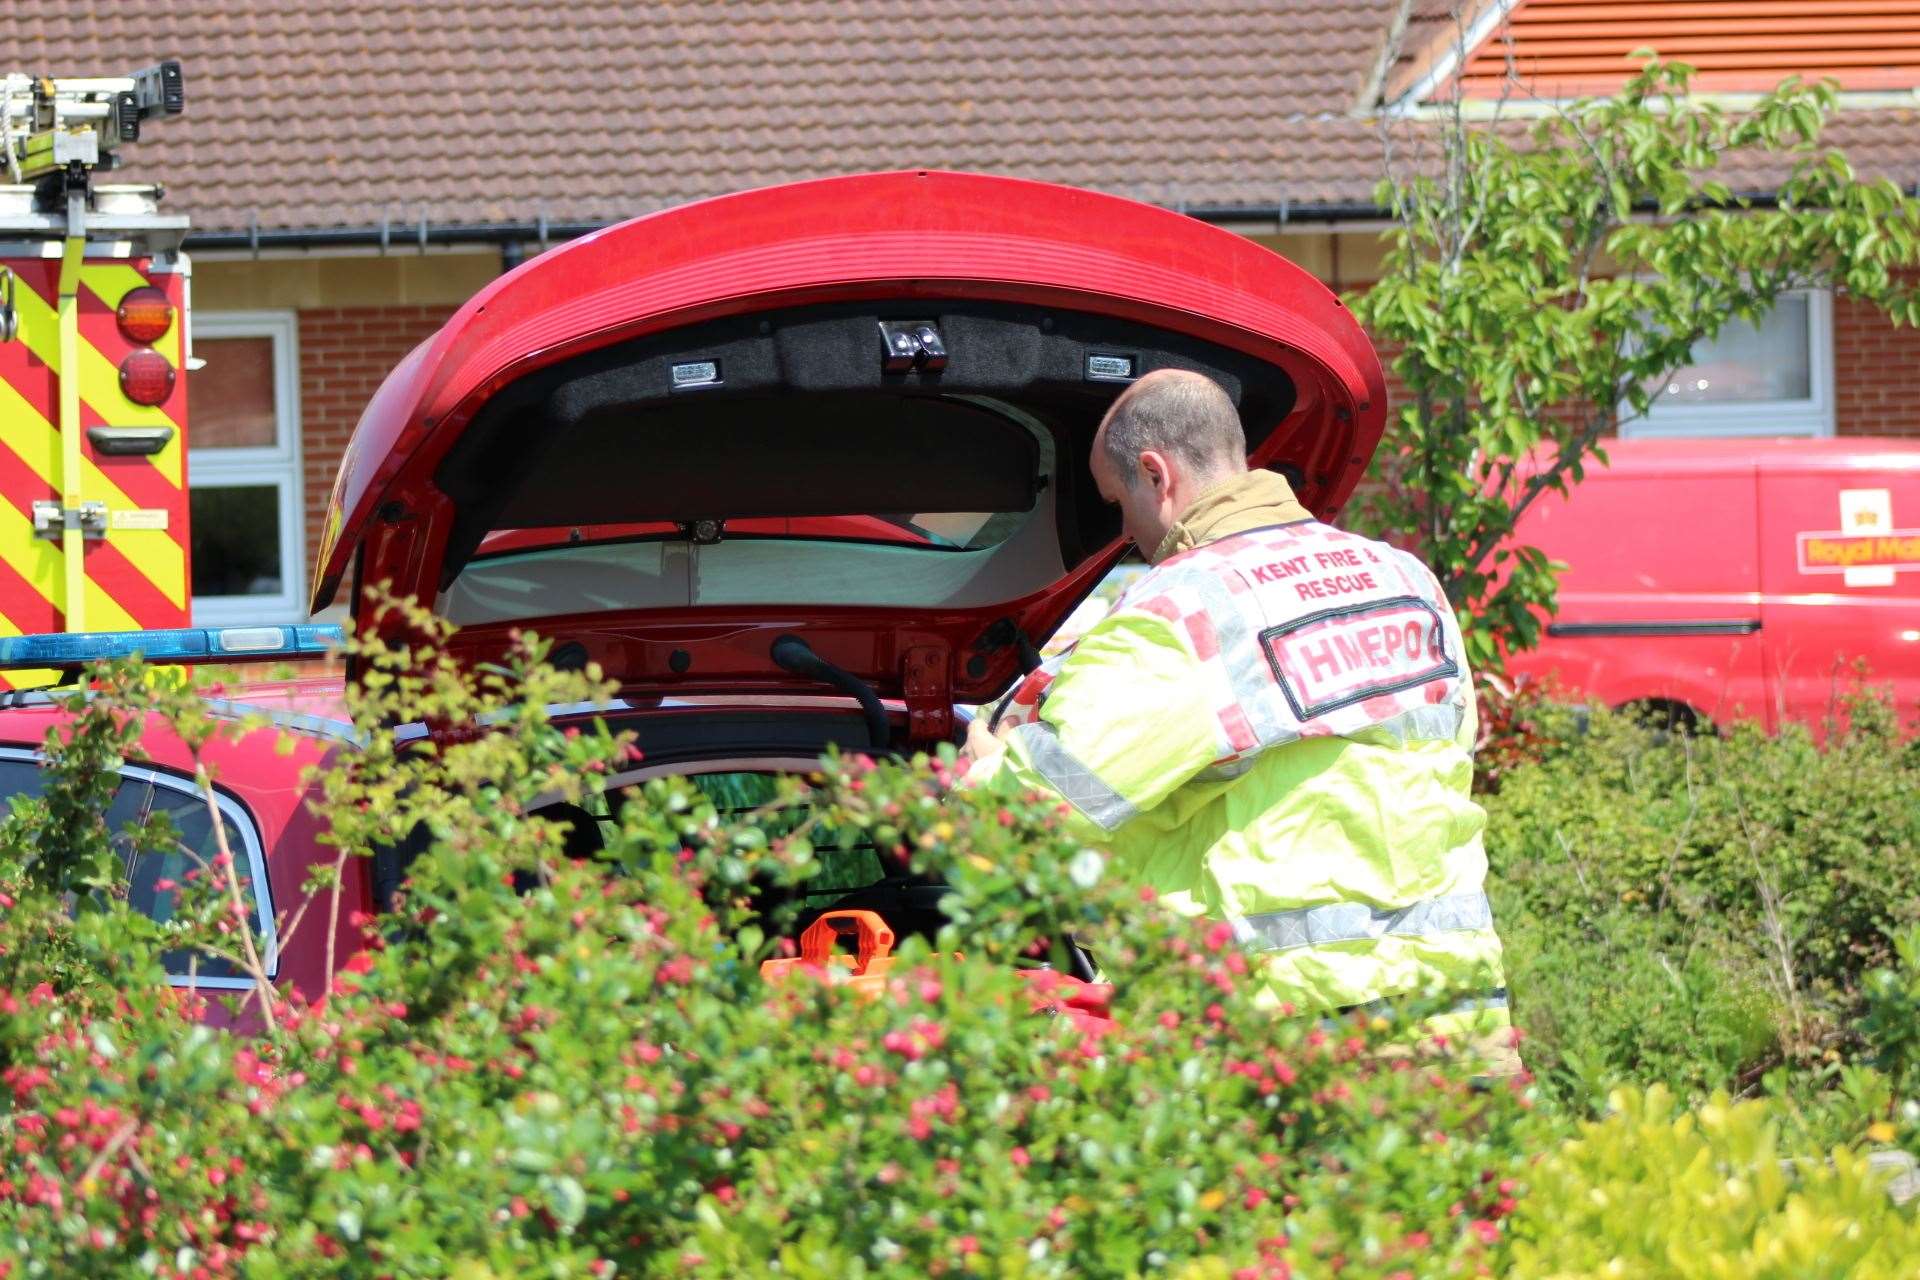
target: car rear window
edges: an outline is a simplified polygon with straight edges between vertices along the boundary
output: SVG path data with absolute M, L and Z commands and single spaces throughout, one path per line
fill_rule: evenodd
M 692 450 L 704 465 L 653 457 L 646 473 L 671 476 L 665 483 L 624 476 L 611 509 L 634 512 L 628 523 L 596 523 L 593 506 L 576 501 L 508 504 L 440 596 L 435 611 L 462 627 L 540 617 L 648 609 L 760 606 L 981 607 L 1027 597 L 1064 575 L 1058 445 L 1050 430 L 1018 408 L 989 398 L 965 396 L 898 403 L 857 397 L 828 406 L 812 401 L 714 407 L 728 423 L 761 443 L 714 450 L 729 428 L 719 420 L 665 434 L 659 449 Z M 837 432 L 831 451 L 799 447 L 794 413 L 812 421 L 824 412 Z M 563 459 L 572 479 L 554 487 L 576 494 L 607 469 L 575 451 Z M 617 436 L 630 441 L 640 427 L 622 418 Z
M 180 884 L 189 870 L 209 864 L 219 849 L 205 797 L 187 780 L 153 770 L 125 770 L 104 817 L 121 849 L 129 903 L 147 917 L 164 924 L 173 917 L 173 894 L 160 888 L 162 880 Z M 274 964 L 265 873 L 257 836 L 238 805 L 223 797 L 219 805 L 227 846 L 240 864 L 242 891 L 248 898 L 271 974 Z M 182 985 L 190 979 L 207 986 L 249 986 L 235 965 L 213 956 L 177 951 L 163 954 L 164 969 Z M 43 767 L 31 757 L 0 758 L 0 806 L 10 806 L 12 798 L 42 795 L 48 777 Z M 123 831 L 157 813 L 166 815 L 177 837 L 172 847 L 135 852 Z
M 437 612 L 458 625 L 472 625 L 533 617 L 639 609 L 801 604 L 894 607 L 975 607 L 1023 597 L 1049 585 L 1065 570 L 1053 530 L 1053 500 L 1044 493 L 1031 512 L 930 512 L 708 522 L 702 526 L 583 526 L 565 529 L 499 531 L 490 536 L 437 602 Z

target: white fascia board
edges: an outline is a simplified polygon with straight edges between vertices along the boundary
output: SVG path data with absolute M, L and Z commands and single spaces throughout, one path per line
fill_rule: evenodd
M 488 243 L 430 244 L 423 249 L 415 243 L 390 245 L 384 254 L 377 245 L 316 246 L 310 248 L 279 246 L 263 246 L 257 251 L 247 247 L 219 248 L 193 248 L 195 261 L 303 260 L 321 258 L 405 259 L 423 257 L 482 255 L 499 256 L 501 245 Z M 531 249 L 530 242 L 522 247 Z

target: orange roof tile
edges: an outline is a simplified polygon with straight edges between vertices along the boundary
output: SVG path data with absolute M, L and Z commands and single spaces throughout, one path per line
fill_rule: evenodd
M 1633 51 L 1645 48 L 1697 68 L 1696 88 L 1710 92 L 1765 92 L 1789 75 L 1835 79 L 1844 91 L 1908 91 L 1920 86 L 1920 0 L 1521 0 L 1470 54 L 1454 80 L 1467 96 L 1498 96 L 1511 69 L 1528 92 L 1551 100 L 1606 93 L 1616 88 L 1639 67 Z

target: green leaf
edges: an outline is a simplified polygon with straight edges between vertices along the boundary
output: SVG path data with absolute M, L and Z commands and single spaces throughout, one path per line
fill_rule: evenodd
M 585 1190 L 577 1180 L 571 1177 L 542 1179 L 541 1186 L 548 1208 L 563 1226 L 569 1228 L 575 1227 L 584 1219 L 587 1208 L 587 1198 Z

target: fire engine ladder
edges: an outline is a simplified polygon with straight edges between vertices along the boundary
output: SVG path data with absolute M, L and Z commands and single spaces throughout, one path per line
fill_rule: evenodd
M 58 426 L 61 443 L 61 506 L 56 515 L 62 548 L 65 626 L 71 631 L 85 631 L 84 537 L 105 528 L 105 513 L 80 494 L 81 454 L 79 295 L 81 269 L 89 236 L 169 235 L 176 246 L 185 233 L 188 219 L 151 213 L 154 199 L 141 202 L 138 188 L 114 189 L 115 194 L 145 207 L 114 213 L 98 209 L 93 175 L 116 167 L 118 146 L 138 140 L 144 120 L 180 114 L 185 104 L 180 63 L 168 60 L 125 77 L 59 78 L 9 74 L 0 79 L 0 146 L 9 183 L 35 185 L 32 208 L 15 216 L 0 215 L 0 232 L 23 232 L 62 242 L 57 292 L 58 343 Z M 17 329 L 10 272 L 0 283 L 0 341 L 12 341 Z

